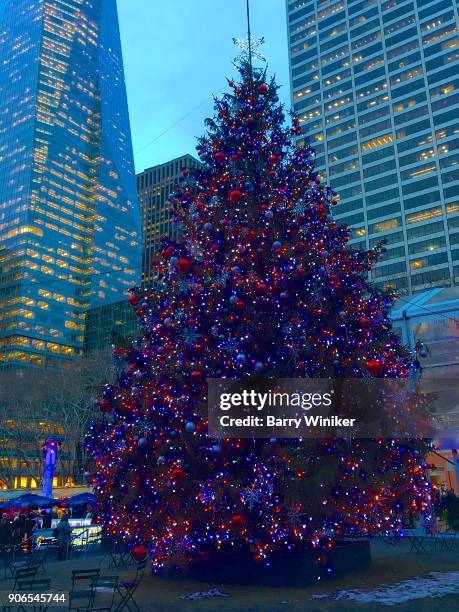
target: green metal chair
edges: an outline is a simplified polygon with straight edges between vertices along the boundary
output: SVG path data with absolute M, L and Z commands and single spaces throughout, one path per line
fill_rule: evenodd
M 136 573 L 132 581 L 124 581 L 119 583 L 118 588 L 118 593 L 120 594 L 121 600 L 117 606 L 115 612 L 122 612 L 127 609 L 130 612 L 142 612 L 134 599 L 134 595 L 141 582 L 147 566 L 147 558 L 137 563 L 136 569 Z
M 95 569 L 76 570 L 72 571 L 72 583 L 71 590 L 69 594 L 69 610 L 72 610 L 82 606 L 79 605 L 85 603 L 81 600 L 86 600 L 86 603 L 89 604 L 92 594 L 92 589 L 91 587 L 93 579 L 100 576 L 100 568 L 93 568 Z M 75 601 L 79 601 L 78 605 L 74 605 Z
M 116 594 L 118 593 L 118 586 L 119 580 L 118 576 L 98 576 L 91 579 L 91 594 L 87 607 L 79 606 L 78 608 L 74 608 L 75 612 L 112 612 L 113 607 Z

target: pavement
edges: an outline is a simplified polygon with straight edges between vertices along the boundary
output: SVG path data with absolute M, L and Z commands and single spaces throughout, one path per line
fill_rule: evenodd
M 442 612 L 459 612 L 459 552 L 446 550 L 424 554 L 411 553 L 407 542 L 391 545 L 375 539 L 372 543 L 372 566 L 366 570 L 338 579 L 321 580 L 316 586 L 305 588 L 282 588 L 223 585 L 194 582 L 183 579 L 171 580 L 154 576 L 147 570 L 134 598 L 142 612 L 287 612 L 356 611 L 393 610 L 407 612 L 430 612 L 435 608 Z M 108 559 L 92 555 L 85 558 L 78 558 L 60 562 L 49 561 L 45 572 L 37 577 L 51 577 L 52 587 L 69 591 L 72 570 L 101 567 L 101 575 L 119 575 L 121 580 L 131 580 L 135 572 L 134 568 L 118 569 L 108 567 Z M 197 593 L 205 593 L 214 588 L 224 595 L 203 599 L 182 599 Z M 11 588 L 11 580 L 0 580 L 0 590 L 4 592 Z M 50 612 L 57 610 L 67 608 L 50 608 Z M 346 599 L 348 595 L 357 599 Z M 335 600 L 337 596 L 346 598 Z

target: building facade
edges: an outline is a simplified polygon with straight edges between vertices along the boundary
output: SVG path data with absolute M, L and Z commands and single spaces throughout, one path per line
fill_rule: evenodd
M 120 301 L 95 307 L 88 310 L 86 314 L 86 324 L 84 350 L 85 354 L 97 350 L 103 349 L 113 345 L 118 346 L 131 339 L 139 335 L 140 331 L 138 319 L 135 313 L 135 309 L 130 305 L 127 299 Z
M 352 227 L 352 243 L 364 248 L 372 247 L 385 237 L 387 252 L 372 275 L 379 286 L 396 288 L 399 292 L 415 292 L 431 286 L 446 286 L 457 283 L 459 276 L 459 70 L 458 6 L 451 0 L 287 0 L 290 71 L 293 106 L 302 126 L 302 140 L 307 138 L 317 152 L 317 169 L 340 195 L 340 201 L 334 211 L 335 219 Z
M 165 163 L 147 169 L 137 175 L 137 190 L 141 214 L 141 220 L 144 243 L 142 266 L 142 285 L 152 285 L 153 279 L 151 264 L 159 248 L 161 238 L 166 234 L 172 238 L 176 238 L 176 229 L 168 200 L 169 194 L 173 191 L 179 180 L 183 177 L 182 172 L 185 168 L 190 169 L 200 167 L 200 162 L 192 156 L 188 154 Z
M 139 283 L 141 262 L 141 236 L 127 103 L 116 4 L 116 0 L 3 0 L 0 15 L 0 363 L 4 365 L 51 362 L 57 359 L 67 359 L 83 350 L 85 313 L 89 307 L 122 299 L 129 287 Z

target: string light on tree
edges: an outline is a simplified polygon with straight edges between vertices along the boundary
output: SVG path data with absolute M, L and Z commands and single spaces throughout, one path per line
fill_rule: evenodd
M 321 559 L 336 539 L 349 534 L 370 534 L 401 529 L 403 515 L 428 509 L 430 490 L 425 475 L 424 446 L 413 441 L 382 440 L 212 440 L 207 433 L 207 378 L 272 377 L 409 377 L 412 359 L 392 331 L 388 313 L 394 296 L 382 294 L 367 283 L 367 274 L 378 258 L 379 248 L 365 252 L 348 246 L 349 230 L 334 221 L 330 209 L 338 196 L 317 175 L 312 147 L 296 148 L 293 140 L 302 131 L 296 117 L 287 125 L 276 83 L 245 54 L 238 62 L 239 79 L 229 81 L 229 91 L 215 102 L 215 116 L 206 121 L 206 130 L 197 147 L 203 167 L 187 172 L 171 197 L 179 233 L 177 240 L 164 238 L 154 266 L 159 283 L 150 290 L 132 289 L 130 303 L 138 314 L 143 335 L 128 349 L 115 349 L 118 383 L 106 390 L 99 404 L 101 416 L 88 433 L 87 448 L 94 462 L 91 479 L 98 501 L 98 515 L 108 533 L 124 538 L 140 555 L 146 545 L 157 570 L 167 563 L 187 562 L 202 549 L 248 546 L 259 560 L 268 558 L 270 551 L 316 549 Z

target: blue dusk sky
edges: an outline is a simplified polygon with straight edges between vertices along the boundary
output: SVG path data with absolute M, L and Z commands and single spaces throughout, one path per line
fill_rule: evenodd
M 226 78 L 234 75 L 233 59 L 239 52 L 232 42 L 232 37 L 246 38 L 246 0 L 118 0 L 118 8 L 135 160 L 136 172 L 187 153 L 195 154 L 196 137 L 204 132 L 204 119 L 212 114 L 212 95 L 218 95 L 227 88 Z M 254 38 L 266 37 L 262 50 L 268 61 L 269 72 L 276 75 L 277 83 L 282 86 L 279 93 L 282 101 L 290 108 L 285 1 L 281 0 L 251 0 L 251 25 Z

